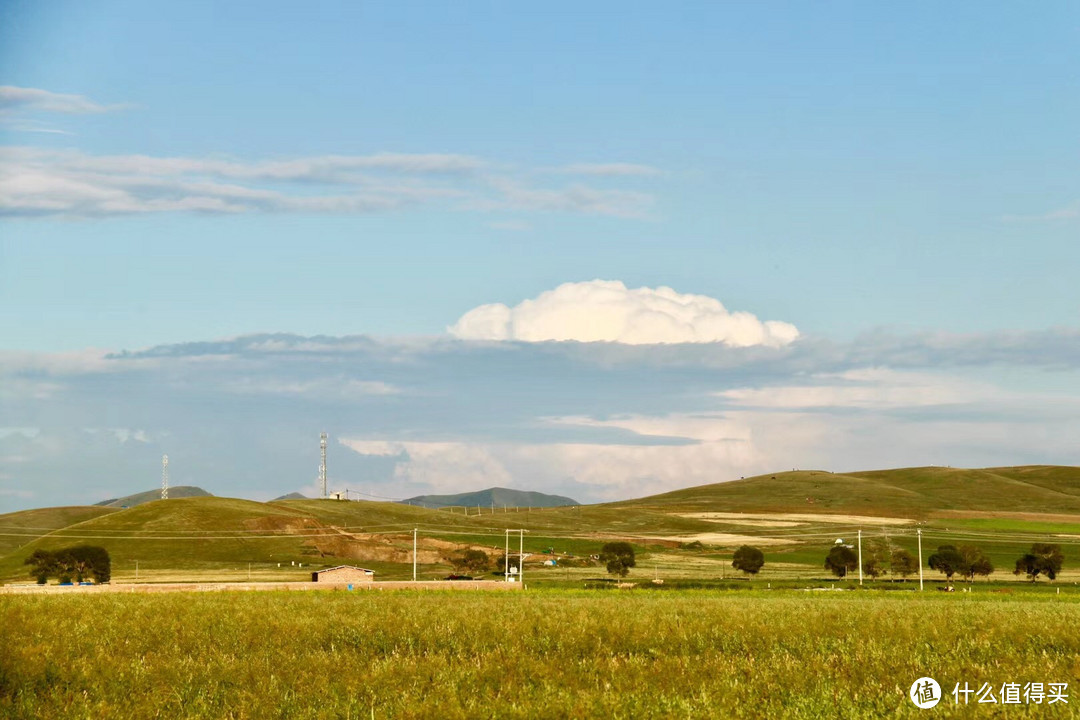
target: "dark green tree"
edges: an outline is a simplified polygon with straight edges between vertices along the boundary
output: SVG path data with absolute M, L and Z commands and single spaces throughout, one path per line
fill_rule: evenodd
M 42 585 L 47 583 L 49 577 L 57 575 L 59 568 L 56 557 L 54 553 L 43 549 L 37 549 L 23 561 L 25 565 L 30 565 L 30 575 L 35 578 L 37 583 Z
M 489 570 L 491 560 L 487 553 L 481 550 L 475 549 L 469 549 L 451 558 L 451 562 L 455 569 L 460 572 L 480 573 Z
M 876 578 L 886 573 L 890 560 L 890 546 L 888 540 L 882 538 L 878 538 L 868 542 L 863 554 L 863 570 L 864 574 L 871 578 Z
M 1045 575 L 1052 582 L 1060 572 L 1063 564 L 1064 557 L 1059 545 L 1043 543 L 1034 543 L 1029 552 L 1020 557 L 1016 562 L 1014 574 L 1026 574 L 1034 582 L 1040 574 Z
M 902 548 L 897 548 L 893 550 L 890 560 L 890 567 L 893 575 L 898 575 L 905 579 L 910 575 L 918 571 L 918 564 L 916 558 L 908 551 Z
M 968 577 L 969 582 L 973 582 L 975 575 L 988 576 L 995 571 L 992 562 L 983 550 L 973 545 L 964 545 L 958 548 L 963 559 L 963 564 L 962 571 Z
M 951 545 L 943 545 L 938 548 L 937 552 L 931 554 L 928 560 L 928 566 L 932 569 L 943 573 L 951 584 L 953 575 L 958 573 L 962 575 L 966 575 L 966 566 L 964 558 L 956 546 Z
M 848 572 L 858 569 L 858 557 L 855 551 L 851 548 L 844 545 L 834 545 L 830 550 L 825 560 L 824 567 L 840 578 L 845 578 Z
M 732 567 L 745 573 L 752 578 L 752 576 L 758 573 L 765 563 L 763 552 L 759 549 L 748 545 L 743 545 L 736 550 L 733 556 Z
M 636 564 L 635 552 L 631 544 L 622 541 L 608 543 L 604 545 L 599 556 L 600 561 L 606 565 L 607 570 L 610 574 L 625 577 Z

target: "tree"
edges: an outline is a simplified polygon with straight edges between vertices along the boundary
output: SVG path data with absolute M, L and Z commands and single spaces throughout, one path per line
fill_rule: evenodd
M 882 538 L 878 538 L 869 542 L 866 550 L 863 554 L 863 572 L 871 578 L 875 578 L 886 573 L 886 569 L 890 560 L 889 544 L 887 540 Z
M 892 553 L 890 560 L 891 571 L 895 575 L 899 575 L 906 580 L 908 576 L 918 571 L 918 564 L 916 558 L 908 551 L 902 548 L 897 548 Z
M 748 545 L 743 545 L 736 550 L 733 556 L 732 567 L 745 573 L 752 578 L 753 575 L 757 574 L 765 563 L 763 552 L 759 549 Z
M 939 547 L 937 552 L 930 555 L 928 559 L 928 566 L 932 569 L 942 572 L 950 583 L 954 574 L 958 573 L 962 574 L 966 574 L 966 569 L 964 557 L 956 547 L 952 545 L 944 545 Z
M 600 561 L 605 564 L 608 572 L 613 575 L 624 577 L 628 574 L 630 569 L 636 565 L 635 553 L 632 545 L 626 542 L 619 541 L 605 544 L 599 556 Z
M 24 561 L 24 565 L 31 565 L 30 575 L 36 579 L 37 583 L 43 585 L 47 583 L 49 577 L 57 574 L 59 570 L 57 560 L 54 553 L 43 549 L 37 549 L 29 556 Z
M 1024 572 L 1034 583 L 1040 573 L 1044 575 L 1052 582 L 1060 572 L 1064 558 L 1063 554 L 1059 545 L 1043 543 L 1034 543 L 1029 552 L 1020 557 L 1016 562 L 1014 574 L 1018 575 Z
M 851 548 L 845 545 L 834 545 L 830 550 L 825 560 L 824 567 L 840 578 L 846 577 L 847 572 L 858 568 L 858 557 L 855 551 Z
M 965 545 L 958 548 L 963 559 L 963 566 L 962 571 L 968 578 L 972 583 L 975 575 L 988 576 L 994 572 L 993 564 L 983 550 L 975 546 L 969 545 Z
M 466 571 L 472 573 L 479 573 L 487 571 L 490 566 L 490 558 L 484 551 L 476 549 L 469 549 L 456 556 L 451 559 L 451 563 L 458 572 Z

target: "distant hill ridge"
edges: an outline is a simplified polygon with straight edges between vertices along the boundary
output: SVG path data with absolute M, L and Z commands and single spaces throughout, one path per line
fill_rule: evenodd
M 568 497 L 535 492 L 495 487 L 485 490 L 447 495 L 425 495 L 417 496 L 401 501 L 402 503 L 420 507 L 435 508 L 454 506 L 510 508 L 517 507 L 555 507 L 580 505 L 577 501 Z
M 154 489 L 118 498 L 109 499 L 94 504 L 95 506 L 120 508 L 125 507 L 134 507 L 152 501 L 161 499 L 161 489 Z M 212 497 L 213 495 L 199 487 L 191 486 L 178 486 L 169 488 L 169 498 Z
M 275 498 L 270 502 L 276 502 L 286 500 L 305 500 L 309 498 L 301 493 L 297 492 L 291 492 L 289 493 Z

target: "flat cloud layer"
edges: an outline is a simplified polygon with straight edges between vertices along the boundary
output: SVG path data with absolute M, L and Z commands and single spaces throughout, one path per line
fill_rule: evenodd
M 695 343 L 721 343 L 733 347 L 783 347 L 799 337 L 799 332 L 793 324 L 777 321 L 761 321 L 751 313 L 727 310 L 718 299 L 702 295 L 683 294 L 667 287 L 629 289 L 621 282 L 596 279 L 588 282 L 566 283 L 533 299 L 525 300 L 512 308 L 500 303 L 482 305 L 464 314 L 448 331 L 460 339 L 489 340 L 610 342 L 634 345 Z
M 356 336 L 257 335 L 113 353 L 104 350 L 51 354 L 0 351 L 0 512 L 45 505 L 90 503 L 147 489 L 159 481 L 161 455 L 168 453 L 174 483 L 201 486 L 218 495 L 267 499 L 311 486 L 317 476 L 319 431 L 331 433 L 330 486 L 384 499 L 503 486 L 561 494 L 587 501 L 620 499 L 795 467 L 846 470 L 935 464 L 980 467 L 1035 463 L 1080 463 L 1080 331 L 1065 329 L 1033 333 L 966 335 L 868 335 L 845 344 L 808 336 L 783 348 L 731 347 L 722 343 L 676 344 L 465 342 L 446 337 L 384 339 Z

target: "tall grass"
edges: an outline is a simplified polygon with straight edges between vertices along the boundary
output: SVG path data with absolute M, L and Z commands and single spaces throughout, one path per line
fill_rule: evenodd
M 804 594 L 756 592 L 591 593 L 582 591 L 549 591 L 518 594 L 377 592 L 346 592 L 0 597 L 0 717 L 381 718 L 652 718 L 920 716 L 906 696 L 913 679 L 929 674 L 950 691 L 955 682 L 1069 682 L 1074 696 L 1068 706 L 1010 706 L 1009 716 L 1077 714 L 1080 697 L 1080 604 L 1064 597 L 1029 598 L 949 596 L 894 597 L 873 593 Z M 932 712 L 939 717 L 972 713 L 947 699 Z

